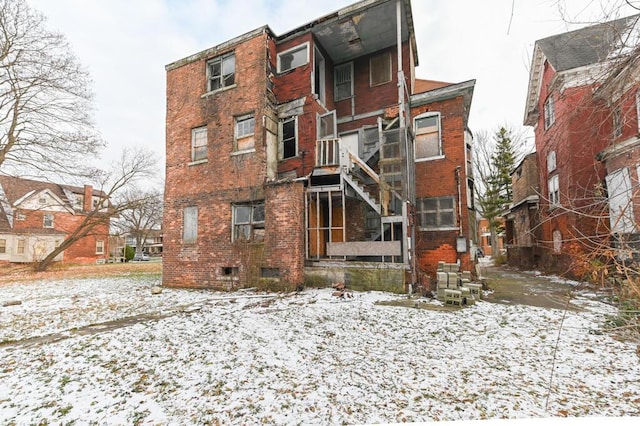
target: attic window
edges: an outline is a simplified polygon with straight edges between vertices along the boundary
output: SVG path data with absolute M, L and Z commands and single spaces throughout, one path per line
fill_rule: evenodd
M 46 205 L 47 201 L 46 202 L 46 198 L 39 198 L 38 201 L 39 204 L 42 205 Z

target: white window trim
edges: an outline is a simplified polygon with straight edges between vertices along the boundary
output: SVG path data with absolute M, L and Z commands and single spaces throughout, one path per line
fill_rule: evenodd
M 278 126 L 278 160 L 285 160 L 284 155 L 284 138 L 283 127 L 285 122 L 293 121 L 294 123 L 295 155 L 285 158 L 287 159 L 297 157 L 299 154 L 299 145 L 298 120 L 298 116 L 293 116 L 285 118 L 279 121 Z
M 638 130 L 640 133 L 640 91 L 639 89 L 636 93 L 635 97 L 636 107 L 636 111 L 637 117 L 636 115 L 637 121 Z
M 414 149 L 414 161 L 417 162 L 430 161 L 435 160 L 444 159 L 445 157 L 443 150 L 442 141 L 442 118 L 440 112 L 427 112 L 414 117 L 413 122 L 413 129 L 417 139 L 418 134 L 416 125 L 418 120 L 424 118 L 434 116 L 438 116 L 438 140 L 439 154 L 434 156 L 421 158 L 416 158 L 417 150 Z
M 329 139 L 333 139 L 337 138 L 338 133 L 337 132 L 337 117 L 336 110 L 332 110 L 327 113 L 321 114 L 316 114 L 316 131 L 317 129 L 316 135 L 318 140 Z M 321 119 L 330 115 L 333 116 L 333 127 L 332 136 L 327 136 L 321 137 Z
M 96 252 L 95 254 L 99 255 L 105 253 L 105 249 L 104 240 L 96 240 Z M 99 249 L 100 246 L 100 251 Z
M 544 127 L 545 130 L 549 129 L 555 122 L 555 103 L 553 95 L 549 95 L 545 101 L 543 105 Z
M 334 101 L 340 101 L 353 98 L 354 96 L 354 71 L 353 62 L 349 62 L 338 65 L 334 67 Z M 338 98 L 337 81 L 336 75 L 339 68 L 346 68 L 349 67 L 350 79 L 350 95 L 342 98 Z
M 280 73 L 288 72 L 299 67 L 306 65 L 310 62 L 310 45 L 309 41 L 304 43 L 300 44 L 281 52 L 277 53 L 277 72 Z M 306 62 L 286 70 L 282 70 L 281 63 L 281 57 L 286 54 L 293 52 L 293 51 L 305 49 L 306 48 L 307 53 Z
M 557 161 L 556 152 L 554 151 L 550 151 L 547 155 L 547 172 L 550 173 L 557 169 Z
M 202 162 L 206 162 L 208 158 L 208 130 L 207 126 L 200 126 L 192 129 L 191 134 L 191 162 L 188 164 L 198 164 Z M 205 146 L 206 148 L 207 154 L 205 158 L 195 159 L 195 154 L 196 144 L 195 146 L 196 138 L 196 134 L 203 131 L 206 135 L 205 144 L 199 146 Z
M 560 201 L 559 174 L 557 174 L 549 177 L 548 180 L 548 192 L 549 204 L 550 208 L 554 208 L 561 205 Z M 557 192 L 557 197 L 552 195 Z
M 312 78 L 312 91 L 316 96 L 319 101 L 324 105 L 326 104 L 326 61 L 322 53 L 317 46 L 314 46 L 314 70 Z M 320 76 L 316 75 L 316 70 L 319 60 L 323 65 L 320 71 Z M 320 93 L 315 93 L 317 91 L 315 89 L 316 81 L 319 81 L 320 85 L 319 90 Z
M 452 205 L 453 219 L 454 223 L 451 225 L 430 226 L 424 226 L 421 224 L 417 227 L 421 231 L 444 231 L 457 230 L 460 228 L 457 226 L 458 218 L 458 214 L 456 210 L 456 197 L 452 195 L 445 196 L 425 197 L 418 198 L 420 201 L 430 199 L 437 199 L 452 198 Z M 418 214 L 422 215 L 424 210 L 418 210 Z M 435 214 L 438 215 L 438 213 Z
M 43 228 L 50 229 L 54 228 L 54 215 L 49 213 L 45 213 L 43 216 Z M 47 225 L 47 218 L 49 215 L 51 224 L 49 225 Z

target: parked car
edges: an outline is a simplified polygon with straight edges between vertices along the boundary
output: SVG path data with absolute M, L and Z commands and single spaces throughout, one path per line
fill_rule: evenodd
M 136 253 L 134 256 L 133 261 L 149 261 L 149 259 L 150 259 L 148 255 L 144 253 Z

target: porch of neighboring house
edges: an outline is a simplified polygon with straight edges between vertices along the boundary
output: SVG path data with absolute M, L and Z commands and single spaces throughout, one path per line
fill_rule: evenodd
M 414 188 L 409 183 L 414 175 L 411 162 L 405 158 L 413 158 L 411 141 L 408 137 L 407 128 L 399 128 L 396 121 L 384 127 L 383 120 L 379 118 L 377 127 L 362 129 L 360 137 L 327 138 L 316 140 L 315 168 L 310 177 L 305 199 L 306 221 L 306 275 L 308 283 L 328 284 L 342 282 L 352 289 L 376 289 L 403 292 L 407 290 L 406 283 L 410 282 L 412 247 L 405 243 L 412 240 L 408 206 L 412 203 Z

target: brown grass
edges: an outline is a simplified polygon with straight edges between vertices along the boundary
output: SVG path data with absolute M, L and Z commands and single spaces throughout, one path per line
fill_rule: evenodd
M 0 265 L 0 285 L 12 282 L 65 279 L 70 278 L 89 278 L 96 277 L 117 276 L 133 274 L 160 274 L 162 271 L 162 262 L 131 262 L 129 263 L 105 264 L 101 265 L 91 264 L 73 265 L 75 264 L 55 264 L 45 272 L 34 272 L 32 265 L 18 265 L 12 264 Z

